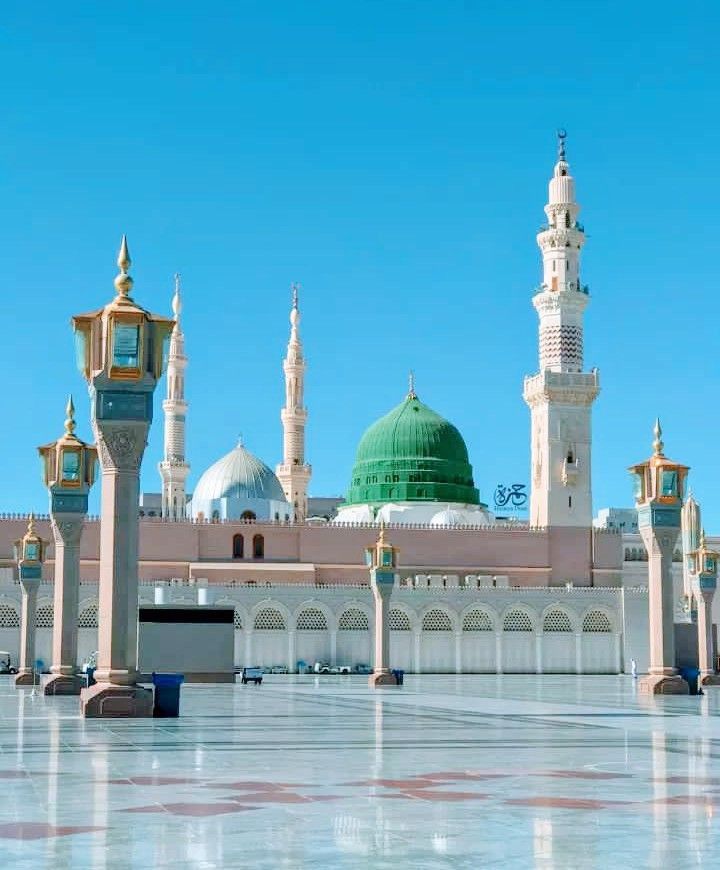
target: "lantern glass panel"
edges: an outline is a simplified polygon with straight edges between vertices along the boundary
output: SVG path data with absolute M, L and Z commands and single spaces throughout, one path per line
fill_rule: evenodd
M 678 476 L 676 471 L 668 470 L 661 471 L 661 488 L 660 495 L 668 497 L 677 496 L 678 494 L 677 486 L 678 480 L 677 481 Z
M 75 342 L 76 364 L 79 371 L 84 374 L 86 371 L 87 347 L 87 337 L 84 331 L 77 329 L 75 331 Z
M 633 491 L 634 495 L 637 500 L 641 500 L 643 497 L 643 475 L 639 473 L 635 473 L 632 475 L 633 479 Z
M 366 566 L 371 567 L 373 563 L 373 549 L 365 549 L 365 562 Z
M 392 550 L 382 550 L 382 561 L 381 563 L 383 567 L 392 567 Z
M 139 364 L 140 336 L 140 325 L 115 323 L 113 333 L 113 365 L 120 368 L 138 368 Z
M 62 453 L 62 480 L 66 482 L 80 482 L 81 458 L 79 452 L 74 450 L 64 450 Z
M 716 560 L 712 557 L 705 557 L 705 570 L 710 573 L 714 573 L 716 569 Z
M 37 561 L 39 558 L 39 544 L 34 541 L 27 541 L 24 546 L 24 559 L 31 561 Z

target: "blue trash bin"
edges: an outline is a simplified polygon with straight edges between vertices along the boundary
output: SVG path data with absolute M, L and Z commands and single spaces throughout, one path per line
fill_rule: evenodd
M 154 688 L 154 700 L 153 717 L 179 717 L 180 688 L 184 680 L 184 674 L 162 674 L 153 672 L 152 677 Z

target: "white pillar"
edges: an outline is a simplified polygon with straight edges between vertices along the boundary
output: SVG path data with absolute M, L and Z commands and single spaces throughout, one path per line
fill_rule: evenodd
M 295 673 L 297 669 L 296 652 L 296 632 L 294 628 L 290 628 L 288 631 L 288 669 L 290 673 Z
M 420 674 L 421 670 L 420 645 L 421 645 L 421 628 L 419 627 L 413 631 L 413 644 L 414 648 L 413 651 L 414 667 L 415 673 Z
M 245 630 L 245 649 L 244 654 L 245 660 L 243 664 L 248 667 L 253 666 L 254 663 L 253 658 L 253 628 L 249 624 Z
M 51 674 L 56 675 L 70 676 L 75 674 L 77 663 L 79 578 L 80 568 L 80 540 L 85 516 L 53 515 L 52 526 L 55 542 L 54 609 Z
M 708 592 L 703 591 L 694 593 L 698 599 L 697 627 L 698 631 L 698 645 L 700 678 L 711 677 L 715 675 L 713 656 L 712 619 L 712 607 L 713 591 Z
M 496 661 L 496 674 L 503 674 L 503 634 L 502 630 L 496 630 L 495 635 Z
M 575 670 L 578 675 L 583 673 L 582 644 L 582 635 L 580 632 L 576 632 L 574 636 L 575 640 Z
M 460 674 L 463 672 L 462 665 L 462 634 L 460 630 L 456 630 L 454 638 L 455 642 L 455 670 L 456 674 Z
M 330 661 L 333 666 L 337 664 L 337 629 L 330 630 Z
M 36 621 L 38 583 L 23 581 L 22 586 L 21 624 L 19 667 L 15 681 L 15 685 L 32 685 L 35 665 Z
M 536 670 L 536 674 L 543 674 L 542 663 L 542 649 L 543 633 L 539 631 L 535 631 L 535 648 Z

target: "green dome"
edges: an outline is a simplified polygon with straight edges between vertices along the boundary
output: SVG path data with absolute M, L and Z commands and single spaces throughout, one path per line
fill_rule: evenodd
M 377 504 L 402 501 L 480 504 L 465 443 L 458 429 L 421 402 L 412 392 L 404 401 L 368 428 L 358 445 L 351 483 L 345 504 Z

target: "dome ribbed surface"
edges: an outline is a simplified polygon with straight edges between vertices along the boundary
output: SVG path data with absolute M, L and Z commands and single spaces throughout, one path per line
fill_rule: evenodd
M 193 492 L 193 501 L 210 501 L 223 498 L 260 499 L 286 501 L 280 481 L 269 467 L 240 444 L 207 469 L 200 478 Z
M 372 425 L 363 435 L 357 449 L 356 458 L 346 504 L 371 503 L 385 503 L 393 501 L 440 501 L 450 503 L 479 504 L 479 494 L 474 485 L 472 470 L 464 440 L 456 427 L 425 405 L 415 395 L 410 395 L 400 404 Z

